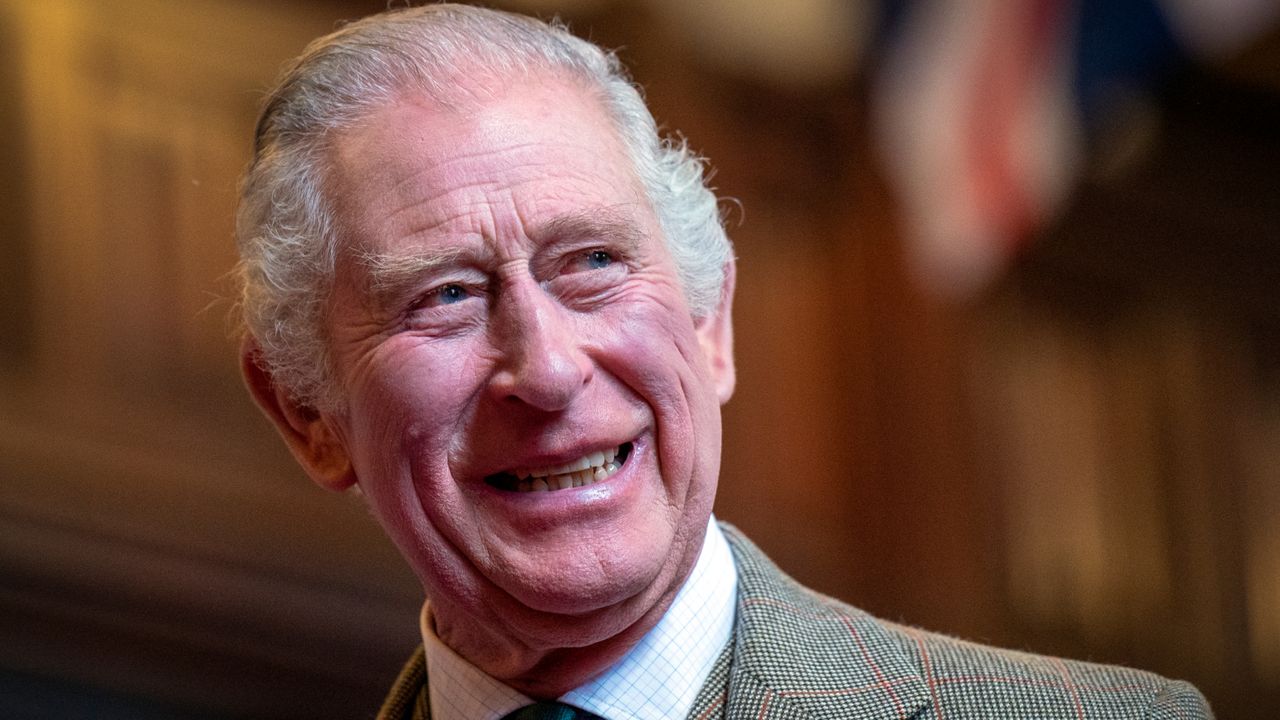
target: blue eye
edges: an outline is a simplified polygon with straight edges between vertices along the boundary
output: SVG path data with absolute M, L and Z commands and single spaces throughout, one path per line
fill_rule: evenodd
M 607 267 L 614 262 L 613 257 L 607 252 L 603 250 L 594 250 L 587 253 L 586 258 L 586 266 L 591 269 L 602 269 Z
M 437 297 L 439 304 L 454 304 L 466 299 L 468 294 L 465 288 L 461 285 L 454 283 L 442 286 L 433 294 Z

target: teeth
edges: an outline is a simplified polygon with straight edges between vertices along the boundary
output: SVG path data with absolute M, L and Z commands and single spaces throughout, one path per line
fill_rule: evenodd
M 520 480 L 515 485 L 515 489 L 520 492 L 535 492 L 566 489 L 590 485 L 606 479 L 616 473 L 620 466 L 615 462 L 620 448 L 615 447 L 605 451 L 597 451 L 572 461 L 556 466 L 537 468 L 519 468 L 510 473 Z

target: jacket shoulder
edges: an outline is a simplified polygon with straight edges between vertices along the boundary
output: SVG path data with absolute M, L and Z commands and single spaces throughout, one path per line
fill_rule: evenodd
M 1196 720 L 1213 717 L 1207 702 L 1198 690 L 1187 682 L 1167 679 L 1153 673 L 1125 667 L 1071 660 L 992 647 L 890 622 L 880 621 L 905 655 L 912 658 L 929 687 L 934 713 L 940 717 L 1052 717 L 1075 718 L 1149 718 L 1153 720 Z
M 796 717 L 819 718 L 890 716 L 937 719 L 991 718 L 1195 720 L 1213 717 L 1206 702 L 1193 686 L 1143 671 L 995 648 L 881 620 L 842 602 L 807 589 L 782 572 L 735 528 L 721 525 L 733 549 L 739 576 L 739 599 L 735 629 L 735 668 L 737 676 L 751 676 L 755 685 L 744 682 L 738 701 L 743 717 Z M 766 714 L 784 701 L 795 712 Z

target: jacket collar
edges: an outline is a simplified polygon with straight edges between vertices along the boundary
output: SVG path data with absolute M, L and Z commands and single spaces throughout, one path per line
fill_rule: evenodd
M 854 717 L 903 720 L 915 714 L 930 701 L 928 688 L 918 669 L 893 633 L 864 612 L 809 591 L 784 574 L 734 527 L 721 524 L 736 562 L 739 577 L 732 663 L 725 712 L 727 718 L 753 717 L 774 720 L 819 720 Z M 429 720 L 424 659 L 420 648 L 402 672 L 379 715 L 379 720 Z
M 783 573 L 735 528 L 722 525 L 734 554 L 739 574 L 739 593 L 735 631 L 733 665 L 730 673 L 726 717 L 798 718 L 908 718 L 928 704 L 930 696 L 926 682 L 898 636 L 866 613 L 808 590 Z

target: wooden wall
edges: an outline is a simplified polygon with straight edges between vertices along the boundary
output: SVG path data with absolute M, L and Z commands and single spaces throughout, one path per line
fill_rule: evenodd
M 1074 207 L 994 289 L 966 304 L 943 304 L 915 285 L 902 264 L 895 210 L 868 145 L 860 83 L 789 90 L 702 64 L 688 39 L 641 3 L 589 3 L 572 20 L 606 45 L 622 46 L 661 121 L 684 132 L 718 167 L 715 183 L 744 208 L 730 213 L 740 266 L 736 306 L 739 391 L 727 409 L 724 471 L 717 513 L 746 530 L 795 576 L 888 618 L 1001 644 L 1146 667 L 1200 683 L 1224 717 L 1280 713 L 1280 308 L 1277 125 L 1275 73 L 1197 75 L 1172 88 L 1146 144 L 1123 165 L 1099 163 Z M 240 390 L 227 318 L 235 180 L 246 158 L 257 100 L 281 61 L 340 19 L 376 10 L 383 2 L 52 0 L 40 4 L 0 1 L 0 151 L 0 306 L 0 696 L 35 716 L 83 717 L 74 708 L 119 707 L 120 717 L 365 717 L 415 639 L 418 590 L 355 499 L 321 493 L 303 478 Z
M 168 705 L 239 716 L 286 717 L 324 706 L 335 716 L 357 716 L 383 693 L 387 678 L 411 647 L 419 590 L 354 499 L 321 494 L 300 476 L 245 396 L 237 377 L 224 276 L 234 261 L 232 222 L 237 174 L 245 163 L 259 96 L 281 62 L 350 8 L 240 2 L 54 2 L 2 4 L 7 59 L 5 125 L 7 187 L 18 188 L 18 231 L 4 236 L 7 301 L 6 338 L 0 408 L 0 667 L 23 678 L 52 678 L 66 683 L 45 696 L 88 686 Z

